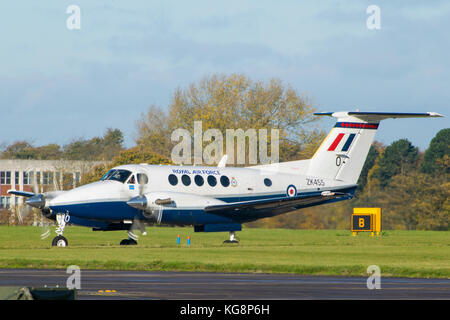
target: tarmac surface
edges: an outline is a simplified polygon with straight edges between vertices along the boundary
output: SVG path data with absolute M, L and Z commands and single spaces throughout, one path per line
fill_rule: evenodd
M 450 300 L 450 279 L 387 278 L 381 277 L 380 282 L 381 288 L 369 290 L 367 286 L 367 277 L 309 276 L 288 274 L 264 274 L 185 272 L 150 272 L 128 271 L 86 270 L 80 270 L 80 282 L 81 288 L 78 292 L 78 300 L 107 299 L 144 299 L 171 300 L 175 299 L 190 300 L 258 300 L 262 299 L 275 300 L 328 299 L 442 299 Z M 63 270 L 13 269 L 0 269 L 0 286 L 55 287 L 66 287 L 68 278 L 72 275 Z

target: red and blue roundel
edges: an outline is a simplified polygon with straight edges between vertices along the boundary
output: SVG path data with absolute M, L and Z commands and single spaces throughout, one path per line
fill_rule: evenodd
M 289 185 L 287 188 L 286 193 L 288 197 L 293 197 L 297 195 L 297 190 L 295 186 L 293 185 Z

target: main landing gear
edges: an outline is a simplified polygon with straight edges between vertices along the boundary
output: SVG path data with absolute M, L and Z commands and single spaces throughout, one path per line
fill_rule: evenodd
M 226 240 L 222 243 L 233 243 L 238 244 L 239 242 L 240 241 L 236 240 L 236 236 L 234 231 L 230 231 L 230 239 L 228 240 Z
M 52 246 L 62 247 L 66 247 L 68 246 L 68 242 L 66 238 L 63 235 L 66 223 L 69 222 L 70 218 L 69 214 L 65 214 L 60 213 L 56 214 L 56 221 L 58 225 L 57 229 L 56 230 L 57 235 L 52 241 Z
M 123 239 L 120 243 L 120 245 L 137 245 L 137 241 L 139 237 L 138 235 L 133 232 L 138 229 L 139 229 L 142 235 L 147 235 L 146 231 L 145 230 L 145 225 L 141 222 L 137 220 L 133 223 L 128 232 L 128 239 Z
M 120 243 L 120 245 L 137 245 L 137 241 L 138 239 L 137 235 L 135 235 L 131 230 L 129 231 L 128 232 L 128 239 L 123 239 Z

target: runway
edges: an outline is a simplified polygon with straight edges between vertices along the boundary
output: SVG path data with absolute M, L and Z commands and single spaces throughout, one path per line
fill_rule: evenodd
M 171 300 L 175 299 L 192 300 L 255 300 L 266 299 L 270 300 L 279 299 L 283 300 L 314 299 L 450 299 L 450 279 L 381 278 L 381 288 L 369 290 L 366 283 L 366 277 L 309 276 L 286 274 L 259 274 L 188 272 L 149 272 L 127 271 L 81 270 L 80 279 L 81 288 L 78 292 L 78 300 L 107 299 L 144 299 Z M 57 287 L 66 287 L 67 278 L 72 274 L 67 274 L 66 270 L 0 269 L 0 286 Z

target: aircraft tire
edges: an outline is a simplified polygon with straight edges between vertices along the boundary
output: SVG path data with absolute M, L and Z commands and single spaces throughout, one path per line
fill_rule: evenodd
M 62 247 L 66 247 L 68 246 L 68 242 L 66 238 L 64 236 L 60 235 L 57 235 L 52 241 L 52 246 Z
M 120 245 L 137 245 L 137 242 L 135 240 L 131 239 L 123 239 L 120 243 Z

